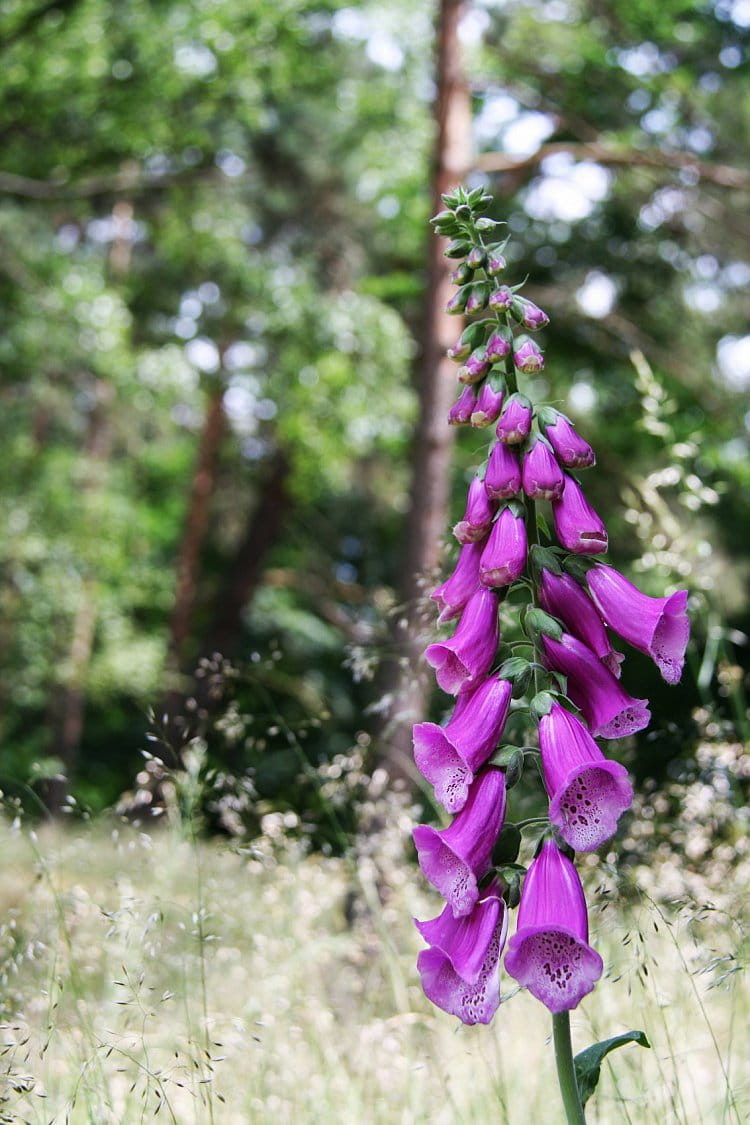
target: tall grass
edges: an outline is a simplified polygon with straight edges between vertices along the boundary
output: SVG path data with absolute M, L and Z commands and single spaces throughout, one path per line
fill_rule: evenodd
M 506 998 L 491 1028 L 465 1028 L 424 1001 L 413 965 L 420 942 L 409 916 L 429 917 L 439 906 L 399 856 L 409 817 L 401 817 L 398 843 L 373 844 L 355 860 L 304 856 L 268 846 L 240 851 L 167 828 L 148 836 L 132 828 L 45 829 L 38 839 L 5 823 L 0 828 L 4 875 L 0 881 L 1 1046 L 0 1120 L 23 1122 L 129 1122 L 310 1123 L 556 1123 L 561 1120 L 544 1009 L 505 978 Z M 630 1046 L 611 1057 L 588 1113 L 591 1123 L 742 1122 L 750 1117 L 747 1037 L 750 991 L 744 965 L 749 949 L 739 887 L 736 908 L 724 911 L 686 901 L 671 906 L 643 896 L 624 911 L 611 891 L 618 875 L 599 866 L 588 877 L 594 941 L 607 962 L 606 977 L 572 1017 L 575 1048 L 631 1028 L 645 1029 L 653 1050 Z

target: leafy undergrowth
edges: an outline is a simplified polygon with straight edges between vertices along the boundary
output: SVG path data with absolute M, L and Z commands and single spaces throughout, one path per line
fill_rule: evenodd
M 546 1011 L 505 978 L 505 1000 L 491 1028 L 465 1028 L 424 1001 L 413 964 L 420 943 L 409 916 L 429 917 L 439 907 L 401 856 L 409 825 L 404 814 L 389 845 L 374 837 L 352 859 L 305 857 L 269 844 L 238 852 L 221 843 L 190 843 L 169 826 L 149 836 L 129 827 L 48 828 L 37 836 L 3 822 L 0 826 L 3 872 L 0 888 L 1 1044 L 0 1121 L 125 1123 L 149 1121 L 238 1123 L 405 1123 L 508 1122 L 512 1125 L 560 1122 Z M 623 916 L 612 895 L 613 872 L 590 871 L 593 937 L 607 964 L 606 977 L 572 1017 L 575 1049 L 635 1027 L 645 1029 L 654 1050 L 625 1047 L 603 1065 L 601 1083 L 587 1110 L 592 1122 L 741 1122 L 750 1114 L 745 1032 L 750 1014 L 746 929 L 741 916 L 692 902 L 665 905 L 645 898 Z

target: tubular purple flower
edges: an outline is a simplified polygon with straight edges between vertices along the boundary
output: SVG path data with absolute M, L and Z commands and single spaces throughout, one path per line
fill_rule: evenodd
M 478 348 L 467 359 L 466 364 L 459 369 L 457 376 L 460 382 L 468 384 L 478 383 L 487 374 L 490 365 L 485 356 L 485 348 Z
M 549 322 L 549 318 L 547 314 L 533 302 L 523 297 L 516 296 L 512 306 L 512 314 L 527 330 L 536 331 L 546 326 Z
M 506 499 L 512 497 L 521 489 L 521 469 L 518 457 L 514 451 L 502 442 L 497 442 L 491 450 L 485 475 L 484 485 L 488 495 L 491 499 Z
M 545 435 L 550 442 L 560 464 L 569 469 L 578 469 L 593 466 L 595 462 L 595 454 L 593 449 L 577 432 L 570 421 L 565 415 L 550 408 L 549 412 L 555 415 L 555 420 L 551 423 L 544 425 Z
M 632 583 L 612 567 L 598 564 L 587 573 L 587 581 L 593 600 L 606 623 L 627 642 L 653 659 L 667 684 L 676 684 L 681 678 L 690 628 L 687 612 L 687 591 L 680 590 L 666 598 L 655 598 L 644 594 Z
M 460 707 L 445 727 L 429 722 L 417 724 L 413 729 L 414 759 L 422 775 L 433 785 L 436 798 L 448 812 L 457 813 L 464 807 L 475 775 L 493 753 L 502 734 L 509 711 L 512 689 L 510 683 L 495 676 L 485 681 L 470 693 L 465 704 Z
M 605 667 L 619 680 L 621 672 L 620 665 L 625 657 L 613 650 L 606 630 L 595 606 L 575 580 L 567 574 L 556 575 L 551 570 L 543 569 L 539 587 L 540 603 L 547 612 L 560 619 L 568 632 L 576 637 L 595 653 Z
M 550 821 L 559 827 L 561 836 L 574 850 L 586 852 L 595 850 L 614 835 L 619 817 L 632 804 L 633 792 L 625 767 L 616 762 L 606 759 L 583 723 L 555 701 L 549 713 L 541 718 L 539 724 L 539 740 L 545 785 L 550 796 Z
M 567 678 L 567 695 L 581 711 L 593 736 L 607 738 L 621 738 L 645 728 L 651 719 L 647 700 L 631 697 L 587 646 L 568 633 L 563 633 L 560 642 L 545 634 L 542 638 L 546 661 L 552 668 L 563 673 Z
M 482 384 L 476 400 L 476 404 L 470 418 L 470 422 L 473 427 L 482 428 L 491 424 L 499 417 L 504 397 L 503 390 L 494 390 L 489 379 Z
M 469 486 L 466 509 L 462 520 L 454 526 L 453 532 L 458 541 L 463 544 L 483 538 L 487 533 L 491 525 L 497 506 L 488 497 L 485 489 L 483 480 L 476 475 Z
M 528 436 L 530 432 L 533 412 L 531 402 L 524 394 L 514 393 L 508 398 L 496 429 L 496 433 L 499 440 L 507 444 L 517 444 L 523 442 Z
M 588 923 L 585 899 L 579 877 L 572 862 L 563 855 L 552 840 L 547 839 L 526 875 L 519 908 L 516 932 L 510 941 L 505 960 L 505 970 L 555 1014 L 572 1009 L 593 989 L 603 970 L 603 960 L 588 943 Z
M 586 499 L 578 483 L 569 474 L 565 474 L 565 483 L 563 493 L 559 499 L 552 501 L 552 510 L 556 533 L 561 545 L 567 550 L 577 554 L 593 554 L 606 552 L 608 547 L 608 538 L 605 526 L 596 512 Z
M 448 905 L 437 918 L 424 922 L 415 919 L 415 925 L 430 947 L 419 954 L 417 964 L 425 994 L 430 1001 L 448 1013 L 457 1016 L 464 1024 L 489 1023 L 498 1008 L 500 1000 L 498 964 L 507 936 L 508 914 L 499 883 L 495 879 L 485 890 L 469 915 L 456 919 Z
M 502 827 L 505 815 L 506 797 L 504 774 L 499 769 L 489 768 L 478 775 L 471 787 L 466 804 L 446 829 L 438 830 L 431 826 L 419 825 L 414 830 L 413 835 L 420 866 L 428 881 L 442 893 L 455 917 L 469 915 L 479 898 L 478 881 L 490 871 L 492 850 Z
M 509 585 L 522 574 L 526 564 L 527 552 L 527 538 L 525 521 L 522 514 L 516 514 L 511 507 L 505 507 L 500 513 L 493 526 L 480 559 L 480 581 L 487 586 L 497 587 Z
M 550 500 L 559 498 L 562 494 L 565 482 L 563 473 L 548 445 L 542 439 L 536 438 L 523 456 L 522 482 L 524 491 L 529 498 Z
M 450 425 L 461 425 L 470 423 L 471 415 L 475 407 L 476 399 L 476 394 L 473 386 L 466 386 L 459 398 L 453 405 L 450 410 L 448 416 L 448 421 Z
M 438 683 L 442 690 L 451 695 L 472 690 L 488 673 L 495 656 L 499 639 L 499 627 L 496 595 L 487 587 L 482 587 L 469 597 L 453 637 L 447 641 L 434 643 L 428 646 L 425 655 L 427 661 L 435 670 Z
M 486 359 L 493 363 L 497 362 L 505 358 L 510 354 L 512 346 L 512 339 L 510 333 L 501 329 L 496 329 L 488 340 L 486 347 Z
M 489 308 L 495 310 L 507 310 L 511 308 L 514 296 L 510 288 L 506 286 L 501 286 L 490 294 L 489 301 Z
M 544 369 L 544 359 L 543 354 L 537 344 L 532 339 L 520 337 L 514 352 L 514 363 L 518 370 L 526 374 L 534 374 Z
M 453 572 L 449 578 L 433 591 L 430 596 L 437 604 L 440 611 L 438 619 L 439 625 L 458 616 L 463 609 L 471 595 L 480 587 L 479 572 L 479 562 L 484 546 L 484 540 L 464 544 L 461 549 Z

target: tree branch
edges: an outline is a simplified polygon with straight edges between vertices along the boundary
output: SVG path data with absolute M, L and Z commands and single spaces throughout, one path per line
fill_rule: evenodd
M 732 166 L 702 161 L 687 151 L 666 152 L 658 149 L 613 149 L 596 142 L 553 142 L 543 145 L 533 154 L 518 157 L 499 152 L 489 152 L 478 155 L 474 162 L 474 170 L 490 173 L 511 173 L 535 168 L 548 157 L 559 154 L 567 154 L 578 160 L 589 160 L 608 166 L 651 167 L 661 169 L 692 169 L 702 180 L 730 189 L 750 188 L 750 171 Z

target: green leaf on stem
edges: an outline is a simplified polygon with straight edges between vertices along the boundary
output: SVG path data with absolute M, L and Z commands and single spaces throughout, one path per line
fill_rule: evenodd
M 574 1061 L 577 1083 L 581 1101 L 584 1106 L 596 1089 L 600 1076 L 601 1064 L 607 1054 L 621 1046 L 633 1042 L 645 1048 L 650 1048 L 650 1043 L 643 1031 L 630 1031 L 599 1042 L 584 1050 L 575 1056 Z

